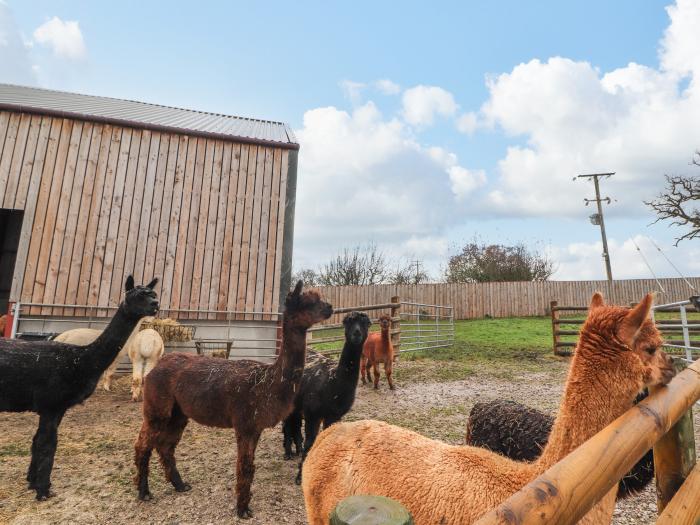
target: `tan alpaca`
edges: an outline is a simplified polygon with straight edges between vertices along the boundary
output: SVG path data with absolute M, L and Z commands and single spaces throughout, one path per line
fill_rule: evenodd
M 54 338 L 54 341 L 67 343 L 75 345 L 86 346 L 96 340 L 102 332 L 101 330 L 86 328 L 79 328 L 63 332 Z M 107 391 L 111 391 L 111 382 L 121 357 L 128 354 L 128 350 L 129 346 L 136 334 L 138 334 L 142 323 L 153 319 L 152 317 L 144 317 L 139 321 L 119 353 L 118 357 L 109 366 L 102 376 L 102 387 Z
M 132 339 L 127 346 L 128 355 L 132 363 L 132 400 L 136 402 L 141 398 L 143 381 L 146 376 L 155 366 L 164 353 L 165 349 L 163 340 L 157 331 L 149 328 L 141 331 L 134 335 Z
M 326 524 L 331 511 L 340 500 L 353 494 L 372 494 L 386 496 L 403 502 L 419 525 L 442 524 L 468 525 L 506 499 L 630 408 L 636 393 L 645 386 L 669 383 L 674 374 L 671 360 L 659 348 L 663 340 L 648 316 L 653 300 L 649 294 L 633 309 L 604 305 L 602 295 L 595 294 L 572 361 L 559 411 L 548 443 L 539 459 L 534 463 L 518 463 L 481 448 L 448 445 L 395 426 L 376 421 L 362 421 L 336 424 L 320 433 L 303 467 L 303 488 L 308 519 L 311 525 Z M 615 486 L 579 523 L 606 524 L 610 522 L 615 504 Z

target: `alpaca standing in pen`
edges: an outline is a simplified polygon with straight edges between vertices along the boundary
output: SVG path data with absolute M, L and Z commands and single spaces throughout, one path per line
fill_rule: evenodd
M 308 520 L 311 525 L 326 525 L 330 514 L 339 501 L 354 494 L 374 494 L 396 499 L 407 507 L 418 524 L 425 525 L 449 524 L 468 525 L 504 501 L 632 407 L 635 396 L 644 386 L 666 385 L 676 373 L 671 360 L 661 349 L 663 339 L 649 316 L 653 301 L 651 293 L 633 308 L 606 306 L 601 295 L 595 293 L 570 366 L 565 390 L 549 440 L 539 459 L 533 463 L 516 462 L 479 447 L 455 446 L 430 439 L 408 430 L 376 421 L 360 421 L 333 425 L 319 435 L 304 464 L 302 483 Z M 617 487 L 613 487 L 584 517 L 579 523 L 608 524 L 612 518 Z
M 50 479 L 58 438 L 58 428 L 66 411 L 73 406 L 84 401 L 93 393 L 101 375 L 117 355 L 142 317 L 156 314 L 159 305 L 154 290 L 157 279 L 145 286 L 134 286 L 133 278 L 128 276 L 125 286 L 125 297 L 106 329 L 94 342 L 85 347 L 52 341 L 28 341 L 12 339 L 0 339 L 0 411 L 16 412 L 31 411 L 39 414 L 39 426 L 31 444 L 31 460 L 27 476 L 29 487 L 36 491 L 36 497 L 40 502 L 50 497 Z

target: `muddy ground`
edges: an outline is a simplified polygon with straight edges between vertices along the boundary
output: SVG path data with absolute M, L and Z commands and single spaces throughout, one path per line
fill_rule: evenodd
M 188 425 L 177 452 L 180 471 L 193 488 L 191 492 L 179 494 L 164 482 L 159 465 L 153 460 L 150 479 L 154 500 L 145 504 L 137 500 L 133 483 L 133 443 L 140 426 L 140 405 L 130 402 L 126 378 L 122 378 L 113 393 L 98 391 L 84 404 L 69 411 L 60 428 L 58 449 L 52 481 L 56 497 L 38 504 L 24 482 L 30 442 L 39 418 L 31 414 L 0 414 L 0 523 L 25 524 L 62 523 L 88 524 L 101 523 L 190 523 L 305 524 L 302 490 L 293 483 L 297 462 L 282 460 L 281 433 L 279 426 L 264 433 L 256 457 L 257 470 L 253 487 L 252 509 L 255 515 L 252 520 L 243 521 L 236 518 L 234 508 L 235 442 L 232 431 L 207 428 L 194 423 Z M 376 418 L 416 430 L 425 435 L 456 444 L 463 442 L 465 422 L 469 411 L 476 401 L 494 398 L 513 399 L 552 413 L 558 405 L 568 363 L 563 359 L 545 359 L 527 369 L 500 367 L 495 371 L 474 367 L 464 379 L 454 380 L 443 373 L 449 362 L 419 361 L 402 361 L 396 369 L 397 391 L 389 391 L 384 382 L 379 392 L 360 386 L 356 403 L 348 419 Z M 653 524 L 656 510 L 653 488 L 618 505 L 614 524 Z M 696 433 L 700 423 L 696 414 Z

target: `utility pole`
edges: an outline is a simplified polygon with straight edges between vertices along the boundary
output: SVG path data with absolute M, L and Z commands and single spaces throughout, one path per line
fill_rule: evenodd
M 611 177 L 616 173 L 612 172 L 613 173 L 605 173 L 578 175 L 578 178 L 591 178 L 594 182 L 596 197 L 595 199 L 583 199 L 587 206 L 592 202 L 596 202 L 598 213 L 590 216 L 591 223 L 600 226 L 603 246 L 603 257 L 605 262 L 608 281 L 613 281 L 605 228 L 602 205 L 601 203 L 605 201 L 609 205 L 611 201 L 610 197 L 600 198 L 599 177 Z
M 415 264 L 416 271 L 415 280 L 415 284 L 418 284 L 420 273 L 420 267 L 421 261 L 419 260 L 413 260 L 415 261 L 410 261 L 414 264 Z

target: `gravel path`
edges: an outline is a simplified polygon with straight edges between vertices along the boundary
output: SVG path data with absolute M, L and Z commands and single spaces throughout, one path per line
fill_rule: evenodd
M 58 495 L 44 503 L 37 503 L 23 481 L 28 463 L 28 449 L 38 418 L 30 414 L 0 414 L 0 523 L 25 524 L 64 523 L 87 524 L 101 523 L 178 524 L 201 523 L 246 523 L 252 525 L 279 523 L 304 525 L 305 519 L 301 490 L 293 482 L 297 465 L 282 459 L 280 427 L 264 432 L 257 454 L 252 506 L 255 518 L 244 522 L 235 517 L 233 489 L 235 470 L 235 442 L 231 430 L 211 429 L 190 422 L 176 454 L 183 477 L 194 486 L 191 492 L 179 495 L 165 482 L 156 461 L 151 462 L 151 488 L 155 498 L 151 503 L 138 502 L 131 479 L 133 475 L 133 442 L 140 426 L 140 404 L 130 403 L 125 378 L 118 380 L 115 393 L 97 392 L 83 405 L 69 411 L 60 428 L 59 445 L 53 477 L 53 488 Z M 487 399 L 513 399 L 548 412 L 554 412 L 559 402 L 567 365 L 563 359 L 542 362 L 539 372 L 508 371 L 495 377 L 491 372 L 478 371 L 462 380 L 445 382 L 425 381 L 409 383 L 402 378 L 414 378 L 432 367 L 450 366 L 447 362 L 400 362 L 396 370 L 397 390 L 390 393 L 383 382 L 379 392 L 360 386 L 355 406 L 348 419 L 380 419 L 416 430 L 425 435 L 456 444 L 463 442 L 467 414 L 475 402 Z M 613 523 L 618 525 L 654 523 L 656 510 L 654 489 L 650 488 L 641 494 L 618 504 Z M 695 416 L 696 433 L 700 422 Z

